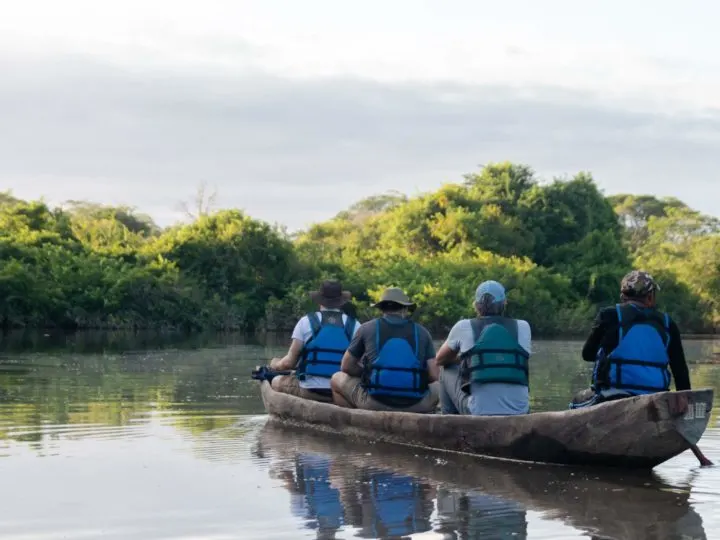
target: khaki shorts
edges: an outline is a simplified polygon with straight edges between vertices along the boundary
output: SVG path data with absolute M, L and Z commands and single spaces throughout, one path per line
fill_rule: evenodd
M 422 413 L 434 413 L 437 409 L 439 398 L 439 390 L 437 382 L 431 383 L 427 393 L 419 402 L 407 407 L 394 407 L 381 402 L 373 398 L 362 385 L 360 377 L 353 377 L 341 372 L 334 375 L 335 388 L 342 397 L 352 406 L 359 409 L 379 411 L 396 411 Z
M 292 395 L 305 399 L 323 402 L 332 403 L 332 398 L 328 388 L 327 394 L 313 391 L 309 389 L 303 388 L 299 385 L 299 381 L 295 375 L 279 375 L 274 377 L 273 377 L 271 385 L 274 390 L 280 392 Z

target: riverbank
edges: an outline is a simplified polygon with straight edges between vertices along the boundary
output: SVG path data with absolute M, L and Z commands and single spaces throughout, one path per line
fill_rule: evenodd
M 78 353 L 120 352 L 137 350 L 188 349 L 235 347 L 263 347 L 271 349 L 285 349 L 289 345 L 291 330 L 247 333 L 239 331 L 214 331 L 190 332 L 143 330 L 81 330 L 73 331 L 25 329 L 0 333 L 0 352 L 7 353 L 32 351 L 41 352 L 66 351 L 71 350 Z M 706 335 L 683 335 L 683 340 L 689 342 L 716 343 L 710 355 L 720 354 L 720 333 Z M 586 335 L 548 337 L 534 335 L 533 343 L 574 342 L 582 342 Z M 434 341 L 440 344 L 447 336 L 447 332 L 432 333 Z

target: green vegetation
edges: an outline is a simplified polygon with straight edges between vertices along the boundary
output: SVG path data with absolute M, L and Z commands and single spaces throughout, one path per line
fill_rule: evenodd
M 416 318 L 439 332 L 472 313 L 471 298 L 476 285 L 484 279 L 497 279 L 508 287 L 511 315 L 529 320 L 537 334 L 585 332 L 598 306 L 610 304 L 617 298 L 619 279 L 634 266 L 652 272 L 662 285 L 661 301 L 686 332 L 711 332 L 720 325 L 720 225 L 717 220 L 694 211 L 678 200 L 629 195 L 603 196 L 588 173 L 540 184 L 528 166 L 504 163 L 488 165 L 459 184 L 447 184 L 434 193 L 409 198 L 394 192 L 369 198 L 292 238 L 279 229 L 253 219 L 238 210 L 200 211 L 192 223 L 161 230 L 150 218 L 128 209 L 75 201 L 55 210 L 40 202 L 19 201 L 7 193 L 0 196 L 0 324 L 5 327 L 229 329 L 287 328 L 309 307 L 306 293 L 325 277 L 337 277 L 353 292 L 360 315 L 370 316 L 369 303 L 387 285 L 401 286 L 421 305 Z

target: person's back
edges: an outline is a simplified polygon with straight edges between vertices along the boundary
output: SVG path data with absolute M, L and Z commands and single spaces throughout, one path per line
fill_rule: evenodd
M 669 390 L 674 375 L 676 390 L 690 389 L 690 381 L 679 329 L 669 315 L 656 309 L 656 291 L 660 289 L 650 275 L 641 271 L 632 271 L 624 277 L 621 284 L 621 303 L 601 310 L 597 316 L 582 351 L 583 360 L 595 363 L 591 387 L 575 394 L 570 405 L 571 409 L 589 406 L 608 400 Z
M 428 383 L 428 370 L 420 345 L 420 334 L 427 335 L 427 330 L 413 321 L 398 317 L 384 316 L 366 323 L 374 336 L 375 347 L 366 347 L 364 370 L 362 378 L 363 385 L 369 395 L 388 404 L 398 403 L 404 406 L 418 401 L 426 394 Z
M 304 344 L 301 352 L 296 374 L 301 383 L 300 387 L 330 389 L 330 377 L 336 372 L 340 370 L 341 360 L 355 332 L 356 321 L 339 310 L 324 309 L 318 312 L 308 313 L 299 323 L 300 330 Z
M 285 357 L 272 359 L 270 366 L 272 370 L 295 370 L 295 374 L 275 376 L 272 380 L 272 389 L 307 399 L 322 401 L 331 401 L 330 377 L 340 370 L 342 358 L 349 344 L 360 325 L 354 318 L 343 313 L 341 308 L 350 299 L 350 293 L 342 290 L 341 284 L 336 281 L 325 281 L 319 291 L 310 292 L 310 296 L 320 307 L 319 311 L 308 313 L 300 319 L 293 330 L 291 345 Z
M 463 352 L 463 347 L 467 342 L 462 343 L 460 350 L 463 357 L 464 379 L 468 380 L 471 397 L 468 404 L 471 415 L 510 415 L 527 413 L 529 409 L 529 386 L 530 328 L 527 322 L 500 316 L 482 316 L 469 321 L 473 337 L 473 347 Z M 522 334 L 524 347 L 519 342 Z
M 383 316 L 372 320 L 361 325 L 343 358 L 342 371 L 332 377 L 333 400 L 337 405 L 374 410 L 404 410 L 410 412 L 432 412 L 437 404 L 437 389 L 430 384 L 436 379 L 434 372 L 434 348 L 430 334 L 423 326 L 406 318 L 406 312 L 415 306 L 400 289 L 391 288 L 385 291 L 383 299 L 374 305 L 383 311 Z
M 653 307 L 640 306 L 632 303 L 616 304 L 615 309 L 618 331 L 618 344 L 606 353 L 604 349 L 599 349 L 593 383 L 597 389 L 621 389 L 633 395 L 665 391 L 670 388 L 671 378 L 667 348 L 670 340 L 669 330 L 670 320 L 668 315 L 660 312 Z
M 441 369 L 440 399 L 443 414 L 504 415 L 526 414 L 529 410 L 529 359 L 531 352 L 531 330 L 527 321 L 512 319 L 503 315 L 505 307 L 505 289 L 497 281 L 485 281 L 476 289 L 475 306 L 478 316 L 473 319 L 464 319 L 455 324 L 437 355 L 437 362 Z

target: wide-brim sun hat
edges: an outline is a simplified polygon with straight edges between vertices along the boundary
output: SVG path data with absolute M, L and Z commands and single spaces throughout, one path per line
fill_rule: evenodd
M 416 309 L 416 304 L 412 302 L 402 289 L 395 287 L 385 289 L 379 301 L 372 305 L 373 307 L 380 308 L 389 303 L 394 303 L 412 310 Z
M 340 282 L 335 280 L 326 280 L 321 285 L 319 290 L 310 292 L 310 296 L 313 302 L 328 308 L 339 308 L 349 301 L 353 297 L 350 291 L 343 290 Z

